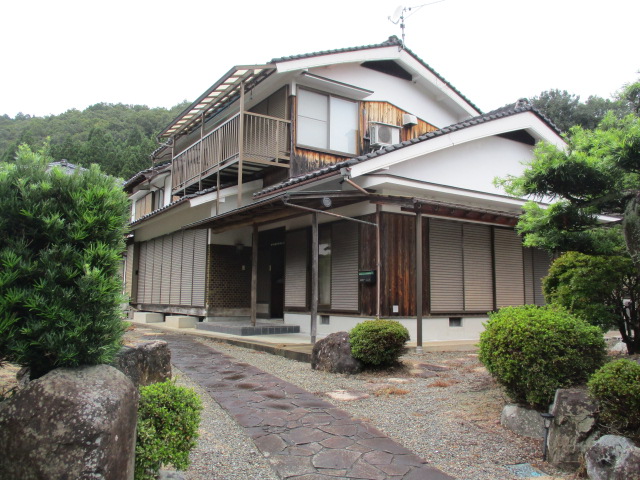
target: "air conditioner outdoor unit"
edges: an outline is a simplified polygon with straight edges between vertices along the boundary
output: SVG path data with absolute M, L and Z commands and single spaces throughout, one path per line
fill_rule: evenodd
M 386 124 L 376 123 L 371 123 L 369 128 L 370 146 L 385 146 L 400 143 L 400 127 Z

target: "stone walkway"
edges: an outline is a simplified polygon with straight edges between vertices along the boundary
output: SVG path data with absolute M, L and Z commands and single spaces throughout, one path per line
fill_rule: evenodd
M 352 418 L 345 412 L 312 394 L 246 363 L 242 363 L 185 335 L 164 334 L 161 338 L 169 343 L 173 364 L 206 390 L 245 430 L 259 449 L 270 461 L 278 475 L 283 479 L 308 480 L 334 479 L 409 480 L 452 480 L 453 478 L 430 466 L 423 460 L 370 425 Z M 310 368 L 305 363 L 300 368 Z

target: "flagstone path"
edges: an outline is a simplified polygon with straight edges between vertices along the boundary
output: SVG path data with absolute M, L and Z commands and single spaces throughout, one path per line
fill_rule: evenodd
M 312 394 L 246 363 L 240 362 L 186 335 L 164 334 L 161 338 L 169 343 L 174 365 L 202 387 L 242 426 L 261 452 L 268 458 L 279 477 L 289 480 L 363 479 L 378 480 L 453 480 L 453 478 L 430 466 L 422 459 L 369 424 L 353 418 L 349 414 Z M 306 364 L 301 364 L 301 368 L 311 368 Z

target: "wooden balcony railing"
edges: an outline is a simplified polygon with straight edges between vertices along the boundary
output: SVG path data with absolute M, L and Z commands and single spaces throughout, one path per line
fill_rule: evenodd
M 238 162 L 242 154 L 242 163 L 262 165 L 266 167 L 272 165 L 287 166 L 289 161 L 289 129 L 290 121 L 254 113 L 242 112 L 229 119 L 185 150 L 173 158 L 172 171 L 172 190 L 174 194 Z M 243 141 L 241 150 L 239 138 L 241 120 L 243 124 Z

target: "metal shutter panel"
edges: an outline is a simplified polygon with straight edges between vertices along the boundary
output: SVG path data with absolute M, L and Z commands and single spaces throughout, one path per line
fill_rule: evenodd
M 145 242 L 147 246 L 146 253 L 146 261 L 145 278 L 144 276 L 145 284 L 145 290 L 144 303 L 148 304 L 152 303 L 153 277 L 153 266 L 154 244 L 153 240 Z
M 132 286 L 133 284 L 133 275 L 134 267 L 133 269 L 134 259 L 134 244 L 127 245 L 125 276 L 124 280 L 125 284 L 125 293 L 130 300 L 133 296 Z
M 494 249 L 496 288 L 496 303 L 498 308 L 504 306 L 524 304 L 524 279 L 523 250 L 521 240 L 514 230 L 499 228 L 494 229 Z
M 285 254 L 285 307 L 307 307 L 307 262 L 308 240 L 308 234 L 306 230 L 299 230 L 286 233 Z
M 181 286 L 182 260 L 182 255 L 183 241 L 182 232 L 172 234 L 171 266 L 170 294 L 169 303 L 171 305 L 181 305 L 181 296 L 180 298 Z
M 193 277 L 192 301 L 191 305 L 194 306 L 204 307 L 205 303 L 206 268 L 207 256 L 207 250 L 208 230 L 196 230 L 194 237 Z
M 534 287 L 533 259 L 533 249 L 529 248 L 523 248 L 524 284 L 525 304 L 535 304 Z
M 152 297 L 151 302 L 155 304 L 160 304 L 160 299 L 162 276 L 162 238 L 155 238 L 152 243 L 154 244 L 153 255 L 153 265 L 152 288 Z
M 194 248 L 194 242 L 195 234 L 193 230 L 183 231 L 183 238 L 182 261 L 181 288 L 180 305 L 191 305 L 192 297 L 193 266 Z
M 532 251 L 533 279 L 533 283 L 534 303 L 537 305 L 544 305 L 546 303 L 542 289 L 542 279 L 549 274 L 548 273 L 551 262 L 549 254 L 544 250 L 533 248 Z
M 494 301 L 493 292 L 493 280 L 491 230 L 489 226 L 473 224 L 463 224 L 463 247 L 464 269 L 464 285 L 465 311 L 480 311 L 484 312 L 492 310 Z
M 139 249 L 138 274 L 137 303 L 145 303 L 146 283 L 145 281 L 146 277 L 147 251 L 147 242 L 141 242 Z
M 332 224 L 332 248 L 331 271 L 331 309 L 338 310 L 358 311 L 358 292 L 359 288 L 358 279 L 358 225 L 352 222 L 339 222 Z
M 457 222 L 431 219 L 429 223 L 429 246 L 430 266 L 431 312 L 458 312 L 463 310 L 464 306 L 462 239 L 462 225 Z
M 172 241 L 172 236 L 168 235 L 162 238 L 162 268 L 161 287 L 160 304 L 169 304 L 170 295 L 171 273 L 171 263 Z

